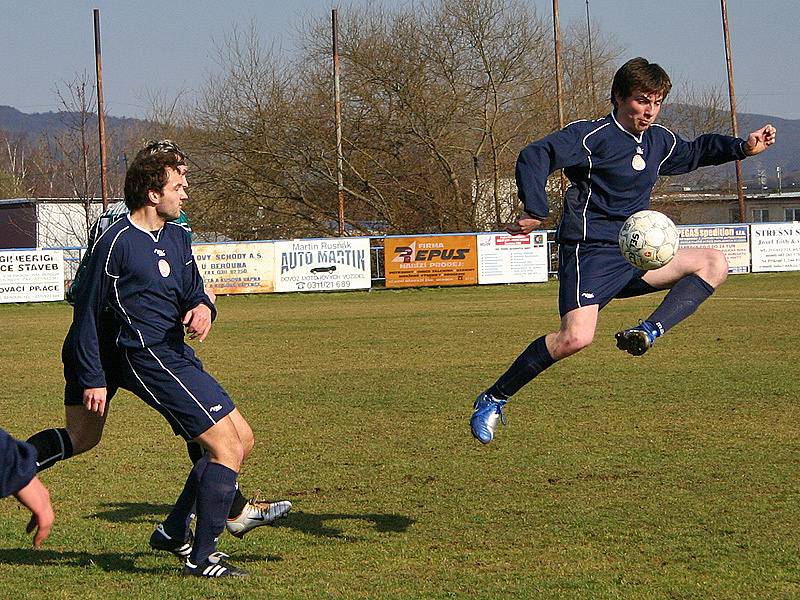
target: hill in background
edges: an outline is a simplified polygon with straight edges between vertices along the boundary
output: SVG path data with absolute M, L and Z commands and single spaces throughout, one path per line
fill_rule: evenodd
M 760 173 L 765 177 L 765 184 L 772 189 L 777 187 L 777 166 L 782 169 L 782 188 L 800 187 L 800 120 L 789 120 L 767 115 L 751 113 L 742 113 L 738 115 L 739 134 L 743 136 L 767 123 L 773 123 L 778 129 L 778 142 L 765 155 L 743 162 L 743 173 L 750 189 L 754 188 Z M 34 139 L 42 135 L 55 132 L 64 127 L 66 122 L 77 114 L 57 112 L 35 113 L 24 113 L 12 107 L 0 105 L 0 130 Z M 695 175 L 681 179 L 688 186 L 712 187 L 726 181 L 730 182 L 734 178 L 732 165 L 701 170 Z M 106 116 L 106 128 L 113 129 L 139 125 L 147 125 L 146 121 L 137 118 Z M 726 113 L 726 123 L 729 118 Z
M 0 130 L 15 134 L 21 134 L 33 140 L 45 134 L 53 133 L 65 127 L 65 123 L 78 116 L 79 113 L 59 112 L 33 113 L 24 113 L 12 107 L 0 105 Z M 106 115 L 106 128 L 115 128 L 147 123 L 143 120 L 126 117 L 116 117 Z

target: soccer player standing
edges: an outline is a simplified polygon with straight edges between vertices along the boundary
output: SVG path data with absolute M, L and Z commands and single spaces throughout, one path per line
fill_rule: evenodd
M 723 252 L 706 248 L 680 248 L 670 264 L 652 271 L 640 271 L 625 260 L 618 248 L 618 232 L 628 216 L 649 206 L 651 192 L 659 175 L 674 175 L 759 154 L 775 142 L 777 130 L 769 124 L 749 134 L 747 140 L 707 133 L 688 143 L 654 121 L 672 85 L 665 70 L 641 57 L 629 60 L 615 73 L 611 91 L 612 113 L 595 121 L 578 121 L 524 148 L 517 159 L 516 174 L 518 193 L 524 208 L 516 222 L 507 227 L 510 234 L 531 233 L 549 213 L 545 188 L 548 175 L 561 168 L 570 182 L 564 196 L 563 214 L 556 236 L 559 243 L 559 308 L 561 322 L 559 330 L 537 338 L 522 353 L 505 373 L 475 400 L 470 424 L 473 435 L 485 445 L 492 441 L 498 419 L 505 422 L 503 408 L 510 397 L 555 362 L 580 351 L 593 341 L 599 310 L 614 298 L 630 297 L 667 289 L 671 291 L 643 323 L 616 333 L 617 347 L 637 356 L 648 350 L 657 338 L 691 314 L 727 278 L 728 266 Z
M 171 513 L 150 540 L 160 535 L 158 544 L 177 553 L 191 549 L 183 573 L 203 577 L 241 576 L 246 573 L 224 560 L 225 555 L 216 551 L 217 538 L 223 532 L 235 491 L 239 468 L 253 445 L 253 431 L 220 385 L 205 371 L 191 348 L 184 341 L 184 326 L 191 339 L 205 340 L 217 311 L 205 291 L 184 229 L 170 222 L 178 217 L 186 197 L 187 182 L 179 169 L 179 161 L 173 153 L 160 152 L 135 158 L 125 177 L 125 199 L 131 214 L 111 225 L 96 242 L 75 307 L 72 334 L 64 349 L 65 369 L 74 369 L 86 409 L 103 416 L 107 398 L 107 379 L 101 357 L 100 321 L 104 310 L 110 309 L 117 327 L 115 342 L 121 357 L 114 365 L 116 383 L 131 391 L 162 414 L 177 434 L 200 443 L 207 453 L 196 462 Z M 194 536 L 189 528 L 193 511 L 197 517 Z
M 66 427 L 44 429 L 34 434 L 26 441 L 37 450 L 37 470 L 41 471 L 73 456 L 81 454 L 95 447 L 101 440 L 108 413 L 108 405 L 102 416 L 88 411 L 82 405 L 82 390 L 76 380 L 73 368 L 66 368 L 65 373 L 66 382 L 64 399 Z M 267 502 L 252 498 L 248 500 L 238 487 L 227 520 L 227 528 L 234 536 L 241 537 L 255 527 L 267 525 L 286 515 L 293 505 L 288 501 Z M 82 282 L 97 239 L 115 222 L 127 216 L 130 211 L 123 201 L 109 206 L 92 227 L 89 234 L 88 248 L 81 261 L 73 281 L 67 293 L 67 300 L 73 305 L 82 287 Z M 115 341 L 117 328 L 111 310 L 105 309 L 99 326 L 100 336 L 101 362 L 111 380 L 107 388 L 107 401 L 111 400 L 118 387 L 113 377 L 119 370 L 114 364 L 120 357 Z M 188 170 L 186 154 L 171 140 L 148 141 L 133 160 L 160 152 L 169 153 L 175 156 L 180 174 L 185 177 Z M 191 460 L 195 464 L 205 453 L 199 444 L 189 441 L 186 446 Z M 182 210 L 179 217 L 172 222 L 182 227 L 191 241 L 192 232 L 186 214 Z M 65 341 L 65 346 L 71 343 L 71 332 Z M 211 301 L 215 301 L 212 293 L 205 290 Z

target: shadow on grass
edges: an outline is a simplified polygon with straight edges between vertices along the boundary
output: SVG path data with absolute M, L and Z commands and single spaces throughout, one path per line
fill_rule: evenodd
M 275 523 L 274 526 L 290 528 L 304 533 L 321 537 L 348 539 L 352 540 L 357 538 L 344 532 L 340 529 L 331 526 L 326 522 L 346 520 L 362 521 L 372 523 L 376 531 L 383 533 L 404 533 L 415 521 L 407 516 L 394 514 L 361 514 L 327 513 L 319 514 L 297 511 Z
M 62 567 L 79 567 L 83 568 L 96 567 L 105 572 L 124 572 L 136 574 L 161 575 L 180 575 L 181 567 L 174 561 L 150 567 L 137 566 L 137 561 L 142 558 L 155 556 L 154 552 L 113 553 L 113 552 L 96 554 L 84 552 L 26 548 L 0 548 L 0 564 Z M 280 556 L 270 555 L 266 557 L 249 554 L 236 554 L 237 562 L 275 562 L 283 560 Z M 161 553 L 160 555 L 168 559 L 168 555 Z
M 172 505 L 166 504 L 115 502 L 101 504 L 99 511 L 87 516 L 89 518 L 97 518 L 111 522 L 144 523 L 155 523 L 163 519 L 172 509 Z
M 358 521 L 371 523 L 376 531 L 382 533 L 404 533 L 415 521 L 407 516 L 395 514 L 380 514 L 372 513 L 362 514 L 328 513 L 318 514 L 299 511 L 295 511 L 271 526 L 284 527 L 321 537 L 348 539 L 357 539 L 338 528 L 329 525 L 334 521 Z M 102 504 L 100 510 L 88 516 L 88 518 L 97 518 L 112 522 L 145 523 L 154 523 L 160 520 L 171 510 L 172 506 L 164 504 L 115 502 Z

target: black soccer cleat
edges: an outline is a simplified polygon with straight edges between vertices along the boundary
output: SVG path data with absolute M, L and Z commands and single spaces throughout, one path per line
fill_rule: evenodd
M 632 355 L 637 356 L 643 355 L 653 345 L 658 334 L 656 330 L 647 322 L 641 322 L 638 326 L 623 330 L 615 334 L 617 348 L 625 351 Z
M 227 554 L 220 552 L 214 552 L 208 556 L 208 558 L 197 565 L 193 565 L 189 560 L 186 561 L 183 573 L 184 576 L 202 577 L 208 578 L 231 577 L 245 577 L 250 576 L 248 572 L 233 565 L 227 562 L 224 558 L 230 558 Z
M 149 544 L 152 549 L 160 551 L 166 551 L 171 553 L 183 561 L 188 558 L 192 552 L 194 537 L 190 528 L 188 534 L 185 540 L 178 540 L 169 536 L 165 531 L 162 524 L 159 524 L 150 537 Z

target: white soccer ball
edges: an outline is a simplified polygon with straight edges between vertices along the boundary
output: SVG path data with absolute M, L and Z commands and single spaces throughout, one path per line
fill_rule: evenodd
M 670 262 L 677 252 L 679 245 L 679 238 L 676 226 L 671 219 L 659 212 L 651 210 L 645 210 L 634 213 L 627 219 L 620 230 L 619 239 L 620 250 L 625 258 L 636 267 L 643 270 L 657 269 L 664 266 Z

